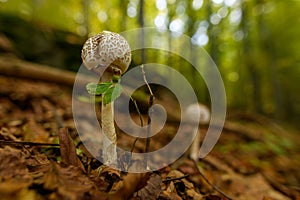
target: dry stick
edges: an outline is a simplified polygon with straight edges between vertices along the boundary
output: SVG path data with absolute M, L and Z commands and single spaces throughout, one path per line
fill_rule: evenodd
M 163 182 L 167 182 L 172 181 L 179 180 L 189 177 L 189 174 L 187 174 L 185 175 L 180 177 L 174 178 L 167 178 L 161 181 Z
M 231 197 L 230 197 L 222 191 L 217 186 L 210 182 L 202 172 L 202 169 L 198 166 L 197 161 L 198 160 L 192 159 L 194 163 L 194 164 L 197 168 L 200 175 L 207 183 L 209 185 L 216 191 L 226 198 L 230 200 L 234 199 Z
M 151 108 L 153 105 L 154 99 L 154 95 L 150 86 L 146 78 L 146 74 L 144 70 L 144 66 L 142 65 L 141 64 L 141 69 L 144 81 L 147 87 L 150 94 L 149 100 L 148 113 L 148 118 L 147 125 L 148 123 L 147 131 L 146 146 L 145 153 L 146 151 L 144 163 L 145 167 L 147 167 L 148 161 L 148 154 L 150 145 L 151 125 L 151 115 L 152 113 Z
M 61 146 L 59 144 L 47 143 L 42 143 L 32 142 L 16 141 L 8 141 L 0 140 L 0 144 L 3 145 L 1 144 L 8 145 L 23 146 L 50 146 L 57 147 Z
M 144 125 L 141 112 L 140 113 L 140 109 L 139 109 L 135 99 L 126 92 L 127 91 L 123 88 L 124 91 L 127 96 L 129 96 L 130 100 L 134 103 L 134 105 L 139 117 L 141 127 L 145 126 Z M 135 145 L 136 143 L 139 138 L 138 136 L 134 141 L 134 142 L 131 149 L 131 156 L 133 151 L 135 147 Z
M 144 125 L 141 113 L 135 100 L 131 97 L 130 98 L 134 104 L 135 107 L 137 112 L 138 112 L 139 117 L 140 121 L 140 124 L 142 128 Z M 132 154 L 134 149 L 137 141 L 139 138 L 138 136 L 134 141 L 131 149 L 131 156 Z
M 138 106 L 135 99 L 127 93 L 125 89 L 123 89 L 126 95 L 130 97 L 130 98 L 134 104 L 134 105 L 139 117 L 141 127 L 145 126 L 144 125 L 143 118 L 142 120 L 142 115 Z M 130 156 L 132 159 L 132 154 L 134 150 L 137 140 L 138 142 L 139 137 L 137 137 L 134 141 L 132 145 L 131 151 L 129 152 L 131 152 Z M 130 165 L 129 163 L 128 168 Z

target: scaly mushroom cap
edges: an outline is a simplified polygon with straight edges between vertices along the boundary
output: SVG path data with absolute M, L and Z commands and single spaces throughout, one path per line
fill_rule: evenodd
M 94 69 L 97 71 L 100 67 L 100 71 L 104 71 L 108 66 L 114 66 L 120 69 L 122 74 L 127 70 L 129 65 L 131 61 L 131 50 L 129 45 L 125 38 L 118 34 L 112 32 L 104 31 L 88 39 L 83 46 L 81 55 L 83 62 L 87 69 L 92 70 L 90 69 Z

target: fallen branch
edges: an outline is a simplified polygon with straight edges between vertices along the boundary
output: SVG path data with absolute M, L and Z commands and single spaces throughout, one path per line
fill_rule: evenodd
M 59 144 L 47 143 L 42 143 L 32 142 L 16 141 L 8 141 L 0 140 L 0 145 L 4 145 L 17 146 L 48 146 L 57 147 L 61 146 Z
M 247 111 L 246 112 L 242 111 L 238 111 L 233 113 L 229 116 L 226 118 L 233 119 L 242 119 L 255 122 L 263 126 L 268 126 L 276 133 L 281 133 L 284 135 L 290 134 L 287 131 L 277 123 L 267 117 L 264 116 L 260 114 Z
M 215 185 L 209 181 L 207 177 L 202 173 L 202 169 L 201 168 L 197 163 L 199 161 L 192 159 L 194 163 L 194 164 L 197 168 L 200 175 L 205 181 L 208 185 L 209 185 L 216 191 L 224 197 L 229 200 L 230 200 L 234 199 L 232 198 L 226 194 L 220 189 Z
M 260 136 L 264 133 L 251 129 L 244 125 L 242 125 L 238 123 L 227 121 L 226 121 L 224 125 L 223 130 L 227 130 L 225 131 L 236 133 L 244 137 L 245 139 L 250 140 L 262 141 L 264 139 Z
M 59 69 L 45 65 L 38 64 L 25 61 L 24 61 L 12 56 L 0 56 L 0 74 L 8 76 L 12 76 L 16 77 L 32 79 L 67 85 L 72 86 L 73 86 L 76 77 L 76 73 L 69 71 Z M 81 83 L 85 84 L 90 77 L 83 76 L 79 76 L 77 80 Z
M 168 182 L 172 181 L 179 180 L 189 177 L 189 174 L 187 174 L 185 175 L 180 177 L 174 178 L 167 178 L 161 181 L 164 182 Z

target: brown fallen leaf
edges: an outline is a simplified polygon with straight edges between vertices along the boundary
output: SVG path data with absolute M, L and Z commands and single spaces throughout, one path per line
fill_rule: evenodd
M 59 173 L 57 168 L 55 164 L 53 162 L 50 169 L 50 170 L 45 173 L 44 176 L 44 188 L 47 190 L 53 191 L 54 190 L 59 186 Z
M 20 150 L 11 148 L 6 146 L 4 149 L 0 149 L 0 193 L 1 199 L 17 199 L 17 197 L 23 190 L 23 192 L 28 189 L 32 182 L 32 178 L 29 174 L 28 170 L 26 167 L 24 159 L 22 156 L 22 151 Z
M 173 170 L 167 175 L 167 179 L 166 180 L 170 179 L 170 181 L 165 181 L 167 185 L 167 190 L 166 188 L 167 193 L 164 194 L 169 196 L 170 199 L 175 193 L 183 199 L 193 199 L 195 200 L 202 199 L 202 195 L 199 194 L 195 189 L 194 185 L 185 178 L 182 178 L 186 176 L 181 172 L 177 170 Z
M 116 200 L 126 200 L 133 196 L 134 193 L 140 189 L 145 186 L 148 179 L 148 174 L 146 173 L 128 173 L 123 179 L 123 185 L 116 193 L 109 195 L 109 199 Z M 143 165 L 142 162 L 136 161 L 132 164 L 132 166 L 131 167 L 137 169 L 135 170 L 139 169 L 141 170 Z
M 65 128 L 60 128 L 58 133 L 59 137 L 60 150 L 62 162 L 62 165 L 69 166 L 75 166 L 79 168 L 84 172 L 85 172 L 85 169 L 83 165 L 77 156 L 76 152 L 76 148 L 72 139 L 69 134 L 67 129 Z
M 156 200 L 159 196 L 162 191 L 161 187 L 162 181 L 161 176 L 157 175 L 158 174 L 153 173 L 150 177 L 148 181 L 147 180 L 147 185 L 138 191 L 135 196 L 139 197 L 144 200 Z
M 179 200 L 183 199 L 177 194 L 176 188 L 174 182 L 170 182 L 167 186 L 163 192 L 160 196 L 159 198 L 161 199 L 165 199 L 169 200 L 170 199 L 175 200 Z
M 18 140 L 7 128 L 3 127 L 0 129 L 0 140 L 11 141 L 18 141 Z
M 49 132 L 48 132 L 43 128 L 41 124 L 37 123 L 34 118 L 35 116 L 32 114 L 28 114 L 28 120 L 22 127 L 23 135 L 22 133 L 23 139 L 23 141 L 34 142 L 47 143 L 49 138 Z
M 83 199 L 97 199 L 102 200 L 107 199 L 107 194 L 99 192 L 93 181 L 77 167 L 74 166 L 62 167 L 58 164 L 52 161 L 51 165 L 51 169 L 45 173 L 44 180 L 45 181 L 43 186 L 45 190 L 52 192 L 51 196 L 55 199 L 68 199 L 72 200 Z
M 103 178 L 109 185 L 108 186 L 106 189 L 106 192 L 117 191 L 120 184 L 116 184 L 121 180 L 121 172 L 119 170 L 111 168 L 107 166 L 101 166 L 101 171 L 99 177 Z
M 205 200 L 222 200 L 222 198 L 216 195 L 209 195 L 205 197 Z

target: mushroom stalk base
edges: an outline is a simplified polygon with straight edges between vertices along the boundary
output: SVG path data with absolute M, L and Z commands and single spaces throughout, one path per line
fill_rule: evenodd
M 117 163 L 116 141 L 116 134 L 114 124 L 113 105 L 113 103 L 110 103 L 106 105 L 102 104 L 101 109 L 102 109 L 101 113 L 102 117 L 101 122 L 102 126 L 102 130 L 104 134 L 103 143 L 103 163 L 107 165 L 116 165 Z
M 191 159 L 196 161 L 196 159 L 197 161 L 199 157 L 200 141 L 200 135 L 198 129 L 194 130 L 195 137 L 191 146 L 190 153 L 190 157 Z

